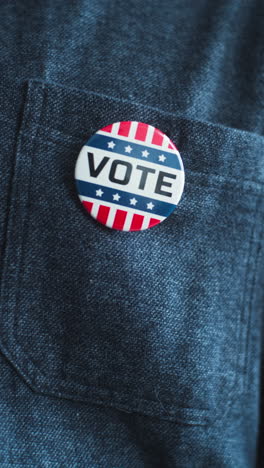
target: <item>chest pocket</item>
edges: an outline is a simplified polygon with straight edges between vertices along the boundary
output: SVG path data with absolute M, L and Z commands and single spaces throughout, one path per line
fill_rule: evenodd
M 37 392 L 191 424 L 209 424 L 227 412 L 233 400 L 242 394 L 247 353 L 246 338 L 256 275 L 257 254 L 259 250 L 262 219 L 260 204 L 263 178 L 258 155 L 263 151 L 263 139 L 252 134 L 180 118 L 148 107 L 99 95 L 30 80 L 17 146 L 9 214 L 1 291 L 0 345 L 2 351 L 32 388 Z M 105 228 L 91 218 L 80 205 L 74 183 L 74 168 L 81 146 L 96 131 L 114 121 L 134 120 L 146 122 L 164 131 L 180 149 L 186 172 L 186 186 L 181 203 L 170 217 L 158 226 L 138 233 L 125 233 Z

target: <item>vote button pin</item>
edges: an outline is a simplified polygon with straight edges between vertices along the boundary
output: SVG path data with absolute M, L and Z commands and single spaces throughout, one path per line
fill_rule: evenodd
M 134 121 L 124 121 L 111 124 L 94 133 L 82 148 L 77 160 L 75 168 L 75 181 L 79 197 L 84 207 L 94 219 L 109 228 L 124 231 L 138 231 L 150 228 L 160 223 L 172 213 L 179 202 L 183 191 L 184 183 L 184 168 L 179 152 L 171 140 L 164 133 L 150 125 Z

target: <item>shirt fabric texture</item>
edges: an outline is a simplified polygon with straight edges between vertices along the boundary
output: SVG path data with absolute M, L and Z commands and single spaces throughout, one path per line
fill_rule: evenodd
M 0 2 L 0 106 L 1 174 L 0 246 L 1 262 L 0 335 L 0 466 L 140 468 L 249 468 L 263 465 L 261 407 L 263 284 L 264 173 L 263 104 L 263 1 L 257 0 L 145 0 L 79 0 L 13 1 Z M 74 181 L 74 168 L 80 149 L 94 132 L 115 121 L 135 120 L 155 126 L 170 137 L 179 149 L 185 169 L 186 181 L 183 197 L 173 214 L 161 224 L 145 231 L 128 233 L 108 229 L 89 217 L 79 202 Z

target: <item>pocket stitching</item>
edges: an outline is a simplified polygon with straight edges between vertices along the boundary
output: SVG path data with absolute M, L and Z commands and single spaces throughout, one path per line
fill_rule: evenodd
M 30 153 L 30 168 L 28 173 L 29 179 L 27 190 L 26 213 L 23 218 L 23 233 L 22 237 L 21 250 L 19 254 L 19 262 L 16 274 L 16 281 L 19 284 L 22 272 L 21 266 L 25 249 L 26 237 L 30 224 L 29 220 L 28 209 L 30 198 L 30 189 L 32 185 L 32 177 L 33 155 L 39 140 L 39 127 L 36 127 L 36 132 L 31 138 L 33 143 L 32 150 Z M 17 156 L 21 150 L 23 138 L 25 137 L 22 124 L 22 129 L 19 133 L 19 142 L 17 150 Z M 240 314 L 238 314 L 236 330 L 236 334 L 238 335 L 242 327 L 242 309 Z M 25 359 L 27 360 L 27 354 L 23 351 L 21 345 L 15 340 L 14 325 L 14 321 L 12 324 L 12 334 L 14 340 L 21 350 Z M 228 394 L 226 395 L 231 396 L 235 387 L 236 382 L 236 378 L 238 378 L 238 373 L 236 372 L 233 379 L 232 390 L 230 385 Z M 248 257 L 247 266 L 245 270 L 245 282 L 247 281 L 249 270 L 248 268 L 250 255 L 252 247 L 248 249 Z M 25 124 L 26 126 L 28 116 L 32 107 L 30 99 L 27 104 L 25 119 Z M 44 97 L 42 91 L 41 95 L 42 99 L 42 105 L 36 121 L 41 121 L 41 117 L 44 105 Z M 19 292 L 16 295 L 16 305 L 12 316 L 14 317 L 17 313 L 19 302 Z M 158 401 L 141 399 L 138 397 L 133 397 L 134 401 L 138 399 L 143 402 L 158 404 Z M 31 360 L 32 367 L 45 377 L 45 375 L 37 365 Z M 15 222 L 14 213 L 11 217 L 9 228 L 12 232 Z M 74 383 L 77 387 L 81 387 L 85 390 L 92 387 Z M 16 185 L 14 191 L 15 196 L 14 199 L 18 199 L 18 188 Z M 177 408 L 185 410 L 186 408 L 173 405 L 174 412 L 177 412 Z M 106 403 L 110 406 L 116 407 L 116 403 L 111 401 Z M 201 413 L 205 410 L 200 410 L 195 408 L 191 408 L 192 411 Z M 253 224 L 251 238 L 254 237 L 255 225 L 257 224 Z M 105 390 L 103 387 L 93 387 L 96 389 Z M 4 271 L 6 274 L 7 262 L 5 264 Z M 16 176 L 19 172 L 19 168 L 16 168 Z M 171 416 L 171 420 L 175 420 L 175 415 Z M 114 393 L 120 393 L 112 389 L 110 390 Z M 237 350 L 237 360 L 240 353 Z M 122 391 L 119 396 L 125 396 Z M 237 348 L 240 349 L 238 339 Z M 10 249 L 10 245 L 7 250 L 7 253 Z M 244 290 L 244 295 L 248 289 Z M 146 410 L 142 412 L 146 415 Z M 43 382 L 40 385 L 45 386 Z M 15 211 L 11 206 L 11 210 Z M 17 359 L 13 359 L 15 363 Z M 70 398 L 74 398 L 72 394 Z M 127 407 L 131 409 L 131 405 Z M 60 381 L 59 386 L 62 386 Z M 12 357 L 12 353 L 9 353 Z M 29 88 L 29 93 L 31 92 Z
M 234 184 L 238 187 L 253 194 L 257 191 L 262 190 L 264 183 L 253 179 L 243 179 L 238 177 L 230 176 L 229 175 L 225 176 L 216 173 L 208 172 L 202 172 L 188 169 L 186 172 L 193 177 L 207 178 L 207 180 L 210 175 L 211 180 L 204 185 L 213 186 L 218 189 L 218 181 L 213 179 L 220 179 L 219 182 L 223 182 L 231 186 L 232 189 L 234 189 Z M 43 144 L 54 144 L 58 143 L 63 144 L 67 147 L 68 141 L 72 141 L 80 145 L 80 150 L 84 143 L 85 139 L 77 138 L 68 136 L 68 140 L 55 138 L 53 140 L 46 134 L 39 136 L 40 130 L 38 130 L 38 134 L 35 138 L 39 140 Z M 32 136 L 27 131 L 23 131 L 23 136 L 32 140 Z M 202 185 L 200 181 L 197 185 Z M 37 128 L 41 127 L 39 124 Z M 45 141 L 43 139 L 45 135 Z M 35 125 L 33 123 L 32 127 Z M 249 186 L 249 188 L 245 186 Z M 258 196 L 258 194 L 255 195 Z
M 190 408 L 172 405 L 171 409 L 164 409 L 164 413 L 174 411 L 174 415 L 164 415 L 161 409 L 162 418 L 170 420 L 179 419 L 175 414 L 178 411 L 189 409 L 199 417 L 210 419 L 207 414 L 209 410 L 203 409 L 199 409 L 194 407 Z M 75 388 L 76 388 L 85 392 L 89 391 L 93 392 L 93 389 L 99 391 L 106 392 L 110 391 L 114 394 L 118 394 L 125 399 L 130 397 L 129 395 L 122 391 L 120 392 L 114 389 L 100 386 L 82 385 L 75 381 L 70 383 L 73 393 Z M 65 398 L 74 398 L 73 394 L 69 392 L 69 388 L 65 387 L 65 383 L 53 378 L 53 384 L 56 380 L 56 388 L 52 392 L 46 383 L 42 381 L 40 386 L 47 388 L 48 393 L 54 396 L 59 395 Z M 35 364 L 31 355 L 30 357 L 30 368 L 27 364 L 31 379 L 30 384 L 41 393 L 41 388 L 38 387 L 38 374 L 45 379 L 45 374 L 39 366 Z M 226 413 L 231 405 L 233 393 L 238 377 L 237 371 L 234 375 L 232 380 L 230 379 L 226 394 Z M 239 335 L 242 328 L 242 309 L 240 313 L 237 314 L 236 335 L 238 336 L 237 341 L 237 348 L 236 352 L 238 363 L 239 351 L 239 342 L 240 344 Z M 23 349 L 17 338 L 13 326 L 12 335 L 14 340 L 24 357 L 23 359 L 28 365 L 28 355 Z M 133 395 L 133 401 L 139 401 L 146 405 L 159 405 L 158 401 L 142 398 Z M 21 265 L 23 258 L 24 249 L 22 246 L 20 255 L 19 274 L 17 281 L 20 282 L 22 271 Z M 28 185 L 28 191 L 29 193 L 32 186 L 32 170 L 33 164 L 31 164 L 29 176 L 30 182 Z M 41 141 L 38 138 L 34 138 L 34 145 L 31 154 L 31 162 L 33 162 L 32 154 L 33 154 L 37 147 L 37 143 Z M 27 230 L 28 229 L 23 229 L 23 245 L 26 245 Z M 248 270 L 249 261 L 247 262 L 247 266 L 245 272 L 245 284 L 247 284 Z M 30 216 L 27 209 L 27 215 L 24 217 L 27 218 L 27 228 L 30 226 Z M 89 401 L 89 397 L 84 396 L 76 399 L 79 401 Z M 117 407 L 115 401 L 105 402 L 113 407 Z M 254 236 L 255 225 L 253 222 L 251 238 Z M 19 294 L 16 295 L 16 305 L 19 306 Z M 248 249 L 248 259 L 249 260 L 251 254 L 251 249 Z M 131 404 L 123 406 L 129 410 L 131 408 Z M 217 413 L 216 420 L 220 420 L 218 412 Z M 146 414 L 146 410 L 142 410 L 142 414 Z M 32 376 L 32 369 L 34 369 L 34 376 Z M 209 188 L 213 189 L 214 187 L 209 185 Z M 16 362 L 15 356 L 12 361 Z M 32 379 L 36 381 L 33 385 Z M 223 412 L 223 419 L 226 414 Z M 22 140 L 25 135 L 21 135 Z M 96 400 L 92 396 L 92 401 Z M 209 421 L 214 423 L 214 419 Z M 28 196 L 28 202 L 30 199 L 29 194 Z M 246 295 L 247 288 L 244 292 Z M 17 315 L 15 311 L 13 315 Z M 16 312 L 19 307 L 16 307 Z

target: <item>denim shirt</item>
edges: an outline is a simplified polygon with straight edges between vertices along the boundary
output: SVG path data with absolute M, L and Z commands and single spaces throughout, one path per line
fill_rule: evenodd
M 0 339 L 0 466 L 139 468 L 143 467 L 210 468 L 244 468 L 260 466 L 264 454 L 257 455 L 261 434 L 261 371 L 263 296 L 264 161 L 263 116 L 263 2 L 256 0 L 163 0 L 132 0 L 126 3 L 116 0 L 39 0 L 17 0 L 0 3 L 0 103 L 1 174 L 0 247 L 1 260 Z M 182 200 L 170 217 L 159 225 L 141 232 L 124 233 L 104 227 L 87 215 L 79 202 L 74 181 L 74 167 L 82 145 L 97 130 L 113 122 L 134 120 L 154 125 L 170 137 L 180 150 L 185 168 L 186 182 Z

